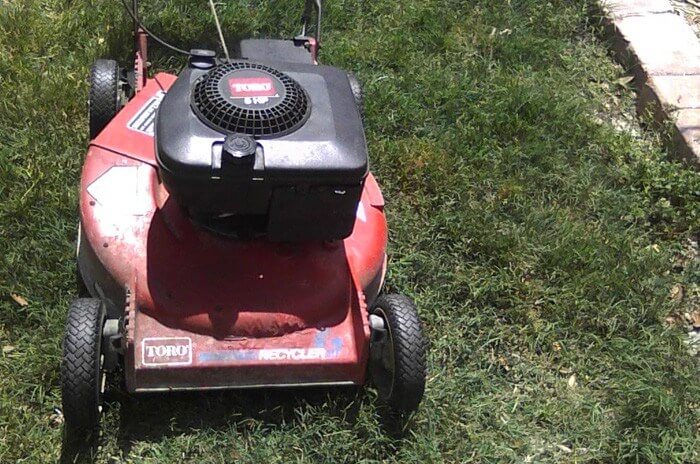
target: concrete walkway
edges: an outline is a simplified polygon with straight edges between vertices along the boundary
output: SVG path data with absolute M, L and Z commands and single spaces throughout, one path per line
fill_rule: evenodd
M 657 122 L 663 124 L 670 123 L 671 142 L 670 151 L 696 169 L 700 171 L 700 41 L 691 27 L 683 18 L 674 12 L 674 8 L 668 0 L 598 0 L 604 18 L 606 31 L 612 39 L 613 51 L 617 59 L 635 75 L 634 82 L 639 95 L 637 107 L 639 114 L 650 111 Z

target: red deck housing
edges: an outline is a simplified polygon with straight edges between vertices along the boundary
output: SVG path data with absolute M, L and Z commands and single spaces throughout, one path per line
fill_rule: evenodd
M 124 317 L 125 368 L 129 391 L 144 391 L 290 385 L 364 383 L 369 349 L 368 305 L 377 295 L 383 282 L 386 265 L 387 228 L 381 192 L 371 173 L 366 181 L 352 235 L 345 240 L 328 243 L 283 244 L 263 240 L 237 241 L 216 236 L 193 225 L 159 181 L 149 120 L 154 117 L 158 100 L 177 77 L 162 73 L 147 81 L 145 87 L 129 102 L 91 143 L 83 167 L 80 195 L 81 234 L 78 248 L 79 268 L 90 292 L 106 301 L 111 316 Z

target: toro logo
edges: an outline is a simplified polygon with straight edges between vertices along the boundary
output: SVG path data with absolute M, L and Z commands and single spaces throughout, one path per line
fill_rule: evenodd
M 274 97 L 278 94 L 271 78 L 265 77 L 252 77 L 250 78 L 230 78 L 228 81 L 230 92 L 232 98 Z
M 142 340 L 142 364 L 146 366 L 153 365 L 187 365 L 192 363 L 192 342 L 190 338 L 184 337 L 166 337 L 164 338 L 146 338 Z

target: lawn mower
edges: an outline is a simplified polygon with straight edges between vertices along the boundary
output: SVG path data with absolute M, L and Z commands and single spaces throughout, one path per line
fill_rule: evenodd
M 234 388 L 373 384 L 385 410 L 403 417 L 417 409 L 424 393 L 426 346 L 414 302 L 402 295 L 381 293 L 387 266 L 387 225 L 382 194 L 368 167 L 368 153 L 364 134 L 361 86 L 353 75 L 338 68 L 318 64 L 321 26 L 321 0 L 306 0 L 300 35 L 289 40 L 248 39 L 237 42 L 229 55 L 214 5 L 210 2 L 224 55 L 201 49 L 182 51 L 151 33 L 140 21 L 137 2 L 123 4 L 134 22 L 134 65 L 122 70 L 114 59 L 97 59 L 90 73 L 89 106 L 90 142 L 82 170 L 79 198 L 80 219 L 77 249 L 79 296 L 69 307 L 64 339 L 61 376 L 64 436 L 69 443 L 89 440 L 98 431 L 107 374 L 120 372 L 129 393 Z M 188 55 L 187 64 L 178 75 L 156 73 L 149 77 L 147 47 L 149 39 Z

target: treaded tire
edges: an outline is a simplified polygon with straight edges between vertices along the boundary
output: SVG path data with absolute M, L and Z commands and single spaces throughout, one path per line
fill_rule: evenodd
M 120 71 L 116 61 L 108 59 L 98 59 L 94 63 L 91 69 L 90 78 L 89 101 L 88 107 L 89 113 L 89 130 L 91 139 L 95 138 L 116 114 L 120 108 L 120 100 L 119 96 L 120 82 Z
M 61 374 L 62 403 L 64 419 L 64 442 L 71 446 L 80 446 L 89 444 L 97 435 L 100 418 L 102 372 L 101 371 L 102 332 L 106 316 L 105 306 L 99 298 L 79 298 L 72 302 L 69 309 L 64 335 Z
M 425 390 L 426 368 L 426 342 L 422 332 L 422 327 L 414 303 L 406 296 L 396 294 L 380 295 L 372 307 L 370 312 L 383 318 L 388 332 L 387 346 L 393 353 L 389 358 L 393 363 L 393 373 L 387 373 L 379 375 L 390 375 L 390 378 L 376 378 L 377 370 L 371 371 L 372 381 L 377 388 L 380 398 L 394 413 L 407 414 L 416 410 L 421 402 Z M 381 349 L 381 346 L 373 346 L 374 350 Z
M 352 73 L 348 73 L 348 78 L 353 95 L 355 103 L 362 119 L 364 120 L 364 94 L 360 83 L 356 76 Z

